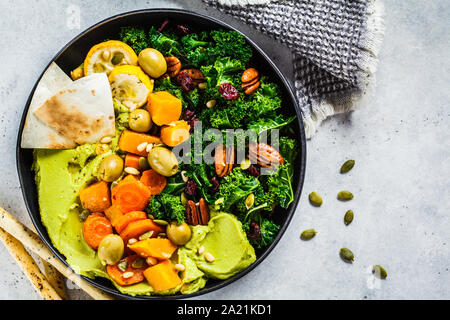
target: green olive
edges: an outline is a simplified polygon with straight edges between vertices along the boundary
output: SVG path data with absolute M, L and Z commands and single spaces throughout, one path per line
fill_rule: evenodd
M 139 64 L 144 71 L 153 78 L 158 78 L 164 74 L 167 70 L 167 64 L 165 59 L 163 55 L 158 50 L 151 48 L 147 48 L 140 52 L 138 59 Z
M 129 120 L 129 126 L 131 130 L 138 132 L 145 132 L 149 131 L 152 127 L 153 124 L 149 112 L 143 109 L 136 109 L 130 113 Z
M 107 182 L 111 182 L 119 178 L 121 175 L 123 171 L 123 160 L 120 156 L 113 154 L 105 157 L 100 164 L 98 171 L 99 174 L 99 178 Z
M 97 252 L 99 258 L 103 265 L 113 265 L 119 262 L 122 257 L 124 253 L 124 243 L 121 237 L 115 234 L 109 234 L 102 239 L 99 245 Z
M 177 245 L 185 245 L 191 238 L 191 230 L 189 226 L 184 222 L 180 224 L 179 224 L 175 221 L 173 221 L 167 226 L 166 233 L 170 241 Z
M 155 147 L 148 153 L 148 161 L 153 170 L 162 175 L 168 177 L 175 175 L 178 171 L 178 161 L 174 153 L 168 149 L 164 147 Z

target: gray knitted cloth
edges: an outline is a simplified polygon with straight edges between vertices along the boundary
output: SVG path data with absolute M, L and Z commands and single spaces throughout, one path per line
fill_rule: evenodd
M 381 0 L 254 0 L 203 0 L 208 4 L 239 19 L 288 46 L 292 49 L 295 72 L 295 84 L 296 94 L 302 111 L 307 139 L 311 138 L 323 120 L 332 115 L 352 110 L 358 107 L 358 101 L 366 92 L 373 80 L 377 62 L 377 57 L 384 33 L 383 13 L 384 9 Z

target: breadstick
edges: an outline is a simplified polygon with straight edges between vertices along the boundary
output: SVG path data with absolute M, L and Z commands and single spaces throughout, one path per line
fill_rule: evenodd
M 47 280 L 45 276 L 41 272 L 38 266 L 34 260 L 19 241 L 2 229 L 0 227 L 0 239 L 8 250 L 24 273 L 44 300 L 61 300 L 60 296 Z
M 94 287 L 85 281 L 62 263 L 59 259 L 54 256 L 53 254 L 42 241 L 39 236 L 18 221 L 10 214 L 7 211 L 0 207 L 0 227 L 9 233 L 22 243 L 27 248 L 41 257 L 45 261 L 54 266 L 60 273 L 73 282 L 93 298 L 97 300 L 114 300 L 114 297 Z
M 45 261 L 41 258 L 41 260 L 43 264 L 44 273 L 48 281 L 63 300 L 67 300 L 67 296 L 64 283 L 64 278 L 59 271 L 55 269 L 52 265 Z

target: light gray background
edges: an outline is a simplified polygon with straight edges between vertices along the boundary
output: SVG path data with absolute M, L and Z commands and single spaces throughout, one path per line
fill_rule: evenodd
M 375 95 L 364 100 L 357 111 L 325 121 L 316 135 L 308 144 L 308 162 L 304 189 L 297 212 L 285 235 L 270 256 L 251 273 L 228 287 L 202 297 L 217 299 L 450 299 L 450 129 L 450 58 L 450 8 L 446 0 L 386 0 L 386 34 L 378 69 Z M 22 198 L 15 166 L 15 149 L 18 126 L 27 97 L 37 78 L 56 52 L 81 31 L 109 16 L 131 10 L 154 7 L 182 7 L 210 14 L 235 25 L 250 36 L 271 56 L 288 78 L 292 79 L 292 66 L 289 50 L 258 34 L 242 24 L 211 9 L 206 10 L 200 1 L 134 1 L 111 0 L 107 1 L 1 0 L 0 5 L 0 59 L 1 63 L 0 94 L 0 204 L 26 224 L 31 225 Z M 38 295 L 5 249 L 0 246 L 0 299 L 40 299 Z M 67 24 L 69 16 L 66 11 L 70 4 L 80 7 L 81 19 L 80 29 L 70 29 Z M 371 264 L 382 264 L 389 274 L 387 280 L 373 282 L 369 271 Z M 348 247 L 355 253 L 356 261 L 351 265 L 341 261 L 338 255 L 340 247 Z M 325 202 L 321 208 L 311 207 L 306 195 L 314 190 L 322 194 Z M 349 174 L 339 175 L 338 170 L 342 162 L 349 158 L 356 159 L 356 166 Z M 355 199 L 349 203 L 336 201 L 336 193 L 342 189 L 354 191 Z M 320 232 L 311 242 L 299 240 L 300 231 L 312 227 Z M 355 213 L 355 221 L 347 228 L 342 221 L 345 211 L 351 208 Z M 78 290 L 68 290 L 73 299 L 88 298 Z

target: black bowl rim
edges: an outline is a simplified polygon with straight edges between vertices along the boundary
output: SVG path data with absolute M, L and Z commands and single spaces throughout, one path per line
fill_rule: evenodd
M 236 31 L 242 34 L 255 50 L 269 63 L 271 67 L 279 77 L 286 88 L 292 100 L 300 130 L 301 156 L 301 164 L 298 172 L 299 176 L 299 182 L 296 189 L 294 200 L 287 212 L 288 216 L 285 222 L 282 226 L 273 242 L 254 263 L 244 270 L 228 279 L 222 281 L 208 288 L 206 288 L 194 293 L 183 295 L 157 296 L 133 296 L 122 293 L 116 289 L 107 287 L 85 276 L 80 276 L 86 281 L 95 287 L 115 296 L 125 299 L 148 300 L 175 299 L 183 299 L 190 298 L 206 294 L 215 291 L 228 285 L 244 276 L 254 269 L 268 256 L 278 243 L 289 225 L 295 213 L 300 197 L 304 182 L 306 165 L 306 139 L 301 115 L 301 111 L 295 94 L 289 82 L 269 56 L 252 40 L 241 31 L 216 18 L 184 9 L 164 8 L 155 8 L 153 9 L 143 9 L 130 11 L 118 14 L 105 19 L 93 25 L 82 32 L 65 45 L 52 59 L 37 80 L 30 94 L 24 109 L 18 133 L 16 149 L 16 165 L 18 172 L 22 193 L 28 214 L 41 239 L 57 258 L 66 266 L 71 269 L 64 257 L 53 245 L 51 241 L 47 241 L 40 226 L 40 222 L 36 221 L 26 197 L 27 190 L 24 186 L 23 173 L 19 162 L 20 154 L 22 148 L 20 147 L 23 128 L 32 97 L 41 78 L 52 62 L 56 60 L 76 41 L 104 24 L 117 20 L 130 15 L 134 15 L 157 12 L 162 13 L 177 13 L 195 18 L 206 20 L 217 24 L 227 29 Z

